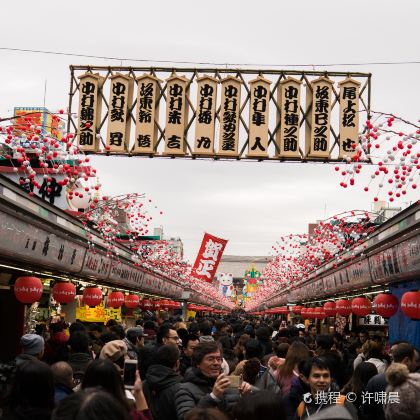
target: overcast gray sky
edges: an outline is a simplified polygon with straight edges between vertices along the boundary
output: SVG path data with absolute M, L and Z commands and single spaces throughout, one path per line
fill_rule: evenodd
M 419 1 L 355 0 L 350 3 L 335 1 L 214 1 L 205 3 L 197 1 L 112 2 L 108 1 L 35 2 L 23 0 L 3 3 L 0 47 L 69 52 L 81 54 L 152 60 L 147 65 L 154 65 L 153 60 L 231 63 L 252 63 L 258 68 L 265 64 L 301 64 L 356 63 L 395 61 L 420 61 L 418 22 L 420 7 Z M 266 255 L 275 241 L 283 234 L 306 232 L 308 223 L 349 209 L 370 209 L 373 194 L 364 194 L 360 180 L 358 188 L 343 190 L 339 186 L 340 179 L 329 165 L 230 162 L 94 157 L 93 162 L 104 185 L 104 193 L 147 192 L 165 213 L 156 223 L 162 224 L 166 234 L 181 237 L 185 245 L 186 256 L 193 262 L 204 230 L 230 240 L 224 253 L 244 255 Z M 119 61 L 28 53 L 0 50 L 0 116 L 10 115 L 14 106 L 42 106 L 45 79 L 47 83 L 46 106 L 52 110 L 67 107 L 70 64 L 120 65 Z M 416 122 L 420 116 L 418 101 L 420 89 L 419 76 L 420 64 L 391 66 L 336 67 L 341 71 L 373 72 L 372 109 L 391 112 Z M 403 202 L 415 201 L 419 194 L 412 191 Z

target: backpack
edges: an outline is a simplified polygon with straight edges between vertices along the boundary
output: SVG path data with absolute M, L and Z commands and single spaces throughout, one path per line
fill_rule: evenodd
M 297 409 L 297 418 L 300 420 L 304 412 L 305 406 L 305 401 L 301 401 Z M 336 404 L 342 406 L 344 406 L 346 400 L 346 396 L 342 395 L 340 395 L 337 400 Z
M 257 379 L 257 380 L 255 384 L 256 387 L 261 390 L 265 390 L 273 392 L 277 394 L 281 394 L 281 389 L 277 381 L 267 368 L 267 370 Z

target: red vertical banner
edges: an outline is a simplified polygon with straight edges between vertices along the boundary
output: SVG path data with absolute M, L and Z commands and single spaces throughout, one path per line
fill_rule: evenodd
M 216 273 L 216 271 L 223 253 L 226 245 L 228 241 L 214 236 L 207 233 L 205 233 L 194 265 L 192 269 L 192 275 L 197 278 L 205 281 L 211 283 Z

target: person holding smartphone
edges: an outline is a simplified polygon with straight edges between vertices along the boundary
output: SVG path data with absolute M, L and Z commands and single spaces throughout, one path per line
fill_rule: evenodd
M 251 386 L 247 383 L 231 379 L 226 375 L 221 373 L 222 362 L 223 360 L 220 348 L 218 342 L 200 342 L 193 351 L 192 357 L 193 367 L 186 372 L 183 383 L 180 383 L 175 394 L 175 403 L 178 420 L 184 420 L 185 416 L 195 407 L 216 407 L 225 412 L 229 412 L 239 399 L 241 395 L 251 391 Z

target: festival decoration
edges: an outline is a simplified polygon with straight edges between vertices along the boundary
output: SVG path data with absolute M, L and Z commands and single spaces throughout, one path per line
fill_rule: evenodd
M 352 311 L 352 306 L 350 301 L 346 299 L 340 299 L 336 301 L 336 310 L 337 314 L 338 314 L 345 317 L 346 316 L 350 315 Z
M 371 303 L 369 299 L 364 297 L 357 297 L 352 300 L 351 304 L 351 308 L 353 313 L 358 316 L 365 316 L 371 313 L 372 307 Z
M 381 293 L 374 298 L 373 305 L 375 312 L 385 318 L 389 318 L 393 316 L 398 310 L 399 305 L 397 297 L 389 293 Z
M 337 311 L 335 302 L 331 301 L 327 302 L 323 305 L 323 306 L 326 316 L 330 317 L 330 316 L 332 317 L 336 315 Z
M 420 291 L 410 291 L 403 294 L 401 301 L 401 309 L 408 318 L 415 320 L 420 320 Z
M 139 306 L 139 302 L 140 300 L 138 295 L 137 295 L 130 294 L 125 296 L 125 300 L 124 302 L 125 306 L 129 309 L 134 309 L 138 307 Z
M 39 278 L 35 277 L 27 276 L 17 277 L 14 287 L 14 292 L 16 297 L 19 302 L 26 304 L 31 304 L 38 301 L 41 297 L 43 290 L 43 286 L 42 282 Z
M 61 304 L 65 304 L 69 303 L 75 299 L 76 293 L 76 287 L 73 283 L 69 282 L 56 282 L 52 288 L 52 292 L 54 300 Z
M 314 315 L 316 319 L 322 320 L 326 318 L 327 316 L 327 315 L 323 307 L 316 307 L 314 311 Z
M 146 298 L 140 301 L 140 308 L 145 311 L 150 310 L 152 310 L 153 306 L 152 302 L 148 299 Z
M 123 293 L 118 291 L 113 291 L 115 292 L 111 292 L 107 297 L 107 305 L 112 308 L 116 308 L 115 309 L 120 307 L 124 304 L 125 300 L 124 295 Z
M 100 288 L 96 287 L 88 287 L 83 290 L 83 300 L 84 304 L 92 307 L 97 306 L 102 302 L 102 292 Z
M 191 272 L 193 276 L 203 281 L 211 283 L 214 277 L 225 247 L 228 241 L 209 234 L 205 232 L 201 245 L 194 265 Z

